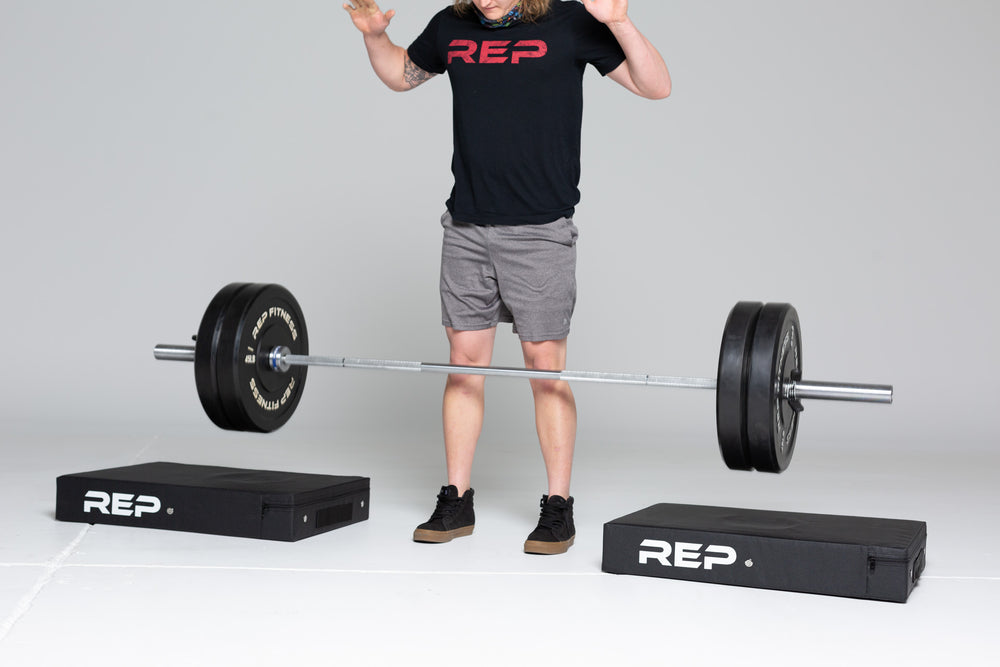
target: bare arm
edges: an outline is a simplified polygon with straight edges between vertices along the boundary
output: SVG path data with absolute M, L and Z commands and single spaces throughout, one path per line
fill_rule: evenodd
M 383 13 L 373 0 L 354 0 L 342 6 L 349 13 L 356 27 L 362 32 L 367 52 L 374 71 L 381 81 L 392 90 L 397 91 L 410 90 L 430 79 L 435 75 L 416 66 L 410 59 L 405 49 L 393 43 L 385 31 L 395 13 L 394 9 Z
M 584 0 L 584 5 L 593 16 L 607 25 L 627 56 L 625 62 L 607 75 L 610 78 L 636 94 L 649 99 L 664 99 L 671 93 L 671 81 L 668 69 L 662 57 L 656 49 L 635 26 L 627 15 L 628 0 Z
M 390 89 L 400 92 L 410 90 L 430 79 L 435 75 L 422 69 L 413 63 L 405 49 L 391 42 L 384 31 L 380 36 L 372 37 L 365 35 L 364 40 L 371 64 L 376 74 Z

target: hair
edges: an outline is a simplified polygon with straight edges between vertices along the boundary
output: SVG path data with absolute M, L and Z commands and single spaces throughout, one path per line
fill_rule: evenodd
M 522 0 L 522 20 L 528 22 L 532 22 L 544 16 L 549 10 L 553 0 Z M 474 7 L 472 0 L 454 0 L 454 9 L 458 15 L 465 15 L 472 11 Z

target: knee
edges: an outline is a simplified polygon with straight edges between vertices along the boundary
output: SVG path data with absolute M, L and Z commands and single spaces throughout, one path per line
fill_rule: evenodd
M 564 370 L 566 358 L 566 347 L 565 340 L 559 341 L 546 341 L 538 343 L 522 343 L 523 356 L 527 368 L 538 370 L 554 370 L 559 371 Z
M 567 398 L 572 396 L 571 389 L 568 382 L 559 380 L 537 379 L 532 379 L 530 382 L 533 394 L 536 396 L 555 396 Z
M 525 346 L 525 363 L 527 368 L 535 370 L 554 371 L 560 371 L 565 369 L 565 348 L 560 345 L 548 344 Z M 531 379 L 530 384 L 535 397 L 547 396 L 558 397 L 566 401 L 572 400 L 572 391 L 568 382 L 555 379 Z
M 449 329 L 448 334 L 450 349 L 450 363 L 454 365 L 469 366 L 488 366 L 492 358 L 494 330 L 466 332 L 458 332 Z
M 447 377 L 446 389 L 450 392 L 458 392 L 465 395 L 478 396 L 484 394 L 485 376 L 451 374 Z
M 453 346 L 450 353 L 449 359 L 449 363 L 453 365 L 468 366 L 488 366 L 491 360 L 491 354 L 478 350 L 470 350 L 455 346 Z

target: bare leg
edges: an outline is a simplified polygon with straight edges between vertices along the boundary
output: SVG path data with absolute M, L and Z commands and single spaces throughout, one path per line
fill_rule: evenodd
M 575 400 L 570 385 L 566 381 L 544 380 L 530 380 L 534 397 L 536 426 L 548 480 L 548 494 L 569 498 L 570 482 L 575 443 L 577 420 Z M 526 368 L 545 370 L 565 370 L 567 339 L 554 341 L 534 342 L 521 342 Z
M 471 473 L 476 446 L 483 425 L 485 377 L 473 375 L 448 375 L 442 409 L 448 483 L 457 487 L 459 496 L 471 487 Z M 446 326 L 446 331 L 451 348 L 450 363 L 459 365 L 488 366 L 492 357 L 496 328 L 476 331 L 458 331 Z

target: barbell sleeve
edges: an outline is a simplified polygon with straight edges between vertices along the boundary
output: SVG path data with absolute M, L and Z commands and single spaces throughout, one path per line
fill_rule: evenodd
M 154 356 L 157 360 L 180 361 L 195 362 L 195 346 L 157 344 L 154 349 Z
M 890 385 L 846 384 L 841 383 L 806 381 L 791 381 L 784 385 L 785 394 L 790 400 L 813 399 L 891 404 L 893 400 L 894 388 Z

